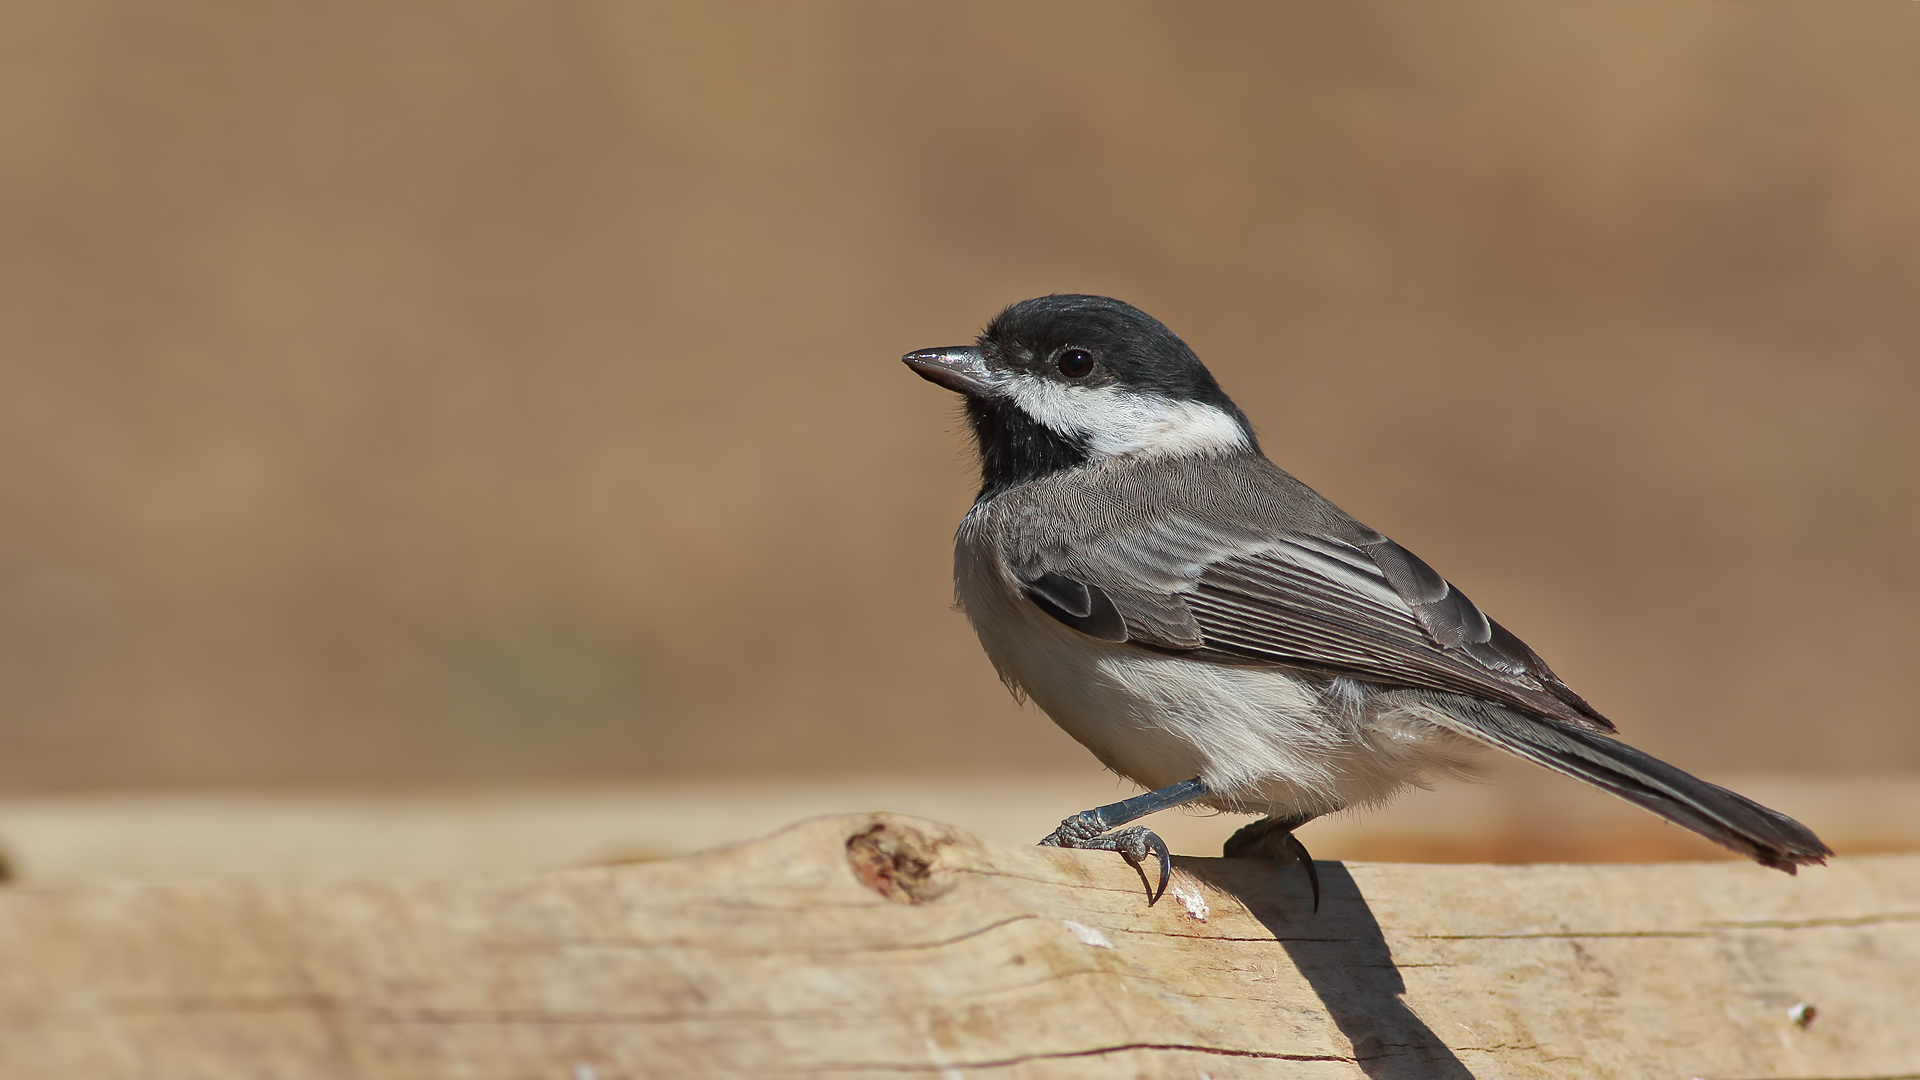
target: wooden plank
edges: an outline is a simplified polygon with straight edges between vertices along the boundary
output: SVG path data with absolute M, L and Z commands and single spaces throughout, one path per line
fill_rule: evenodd
M 1888 1077 L 1920 1075 L 1920 855 L 1847 858 L 1792 878 L 1739 863 L 1514 867 L 1320 863 L 1325 905 L 1314 915 L 1300 873 L 1262 862 L 1181 858 L 1173 892 L 1149 909 L 1138 876 L 1111 855 L 998 845 L 928 821 L 875 813 L 812 820 L 760 841 L 670 861 L 497 878 L 304 885 L 237 880 L 0 889 L 0 1076 L 205 1078 L 440 1076 L 601 1080 L 641 1076 L 1344 1077 Z M 1818 1009 L 1805 1027 L 1789 1017 L 1802 1002 Z
M 85 792 L 0 796 L 0 851 L 24 881 L 65 884 L 219 876 L 312 881 L 536 872 L 628 858 L 669 858 L 762 836 L 772 824 L 879 807 L 954 824 L 978 836 L 1018 846 L 1033 842 L 1067 814 L 1136 792 L 1089 760 L 1084 769 L 1025 774 L 701 778 L 613 783 L 400 790 Z M 1301 830 L 1316 856 L 1350 861 L 1481 862 L 1640 862 L 1733 857 L 1692 834 L 1596 789 L 1518 761 L 1494 767 L 1494 782 L 1408 792 L 1389 807 L 1324 817 Z M 1920 850 L 1920 773 L 1821 776 L 1717 775 L 1712 778 L 1797 817 L 1844 855 Z M 1212 856 L 1247 817 L 1171 812 L 1151 821 L 1176 852 Z

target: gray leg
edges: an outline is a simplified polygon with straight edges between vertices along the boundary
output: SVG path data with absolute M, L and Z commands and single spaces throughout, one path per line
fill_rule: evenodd
M 1228 858 L 1267 858 L 1282 862 L 1297 862 L 1305 868 L 1312 889 L 1313 909 L 1317 913 L 1320 901 L 1320 887 L 1314 862 L 1302 843 L 1293 834 L 1293 830 L 1312 820 L 1315 815 L 1300 815 L 1284 818 L 1268 817 L 1244 826 L 1225 842 L 1222 854 Z
M 1170 879 L 1171 853 L 1164 841 L 1150 830 L 1139 826 L 1107 832 L 1152 813 L 1185 804 L 1206 795 L 1206 788 L 1198 777 L 1131 798 L 1083 812 L 1063 820 L 1060 826 L 1039 843 L 1044 846 L 1117 851 L 1140 873 L 1148 891 L 1150 907 L 1164 892 Z M 1148 880 L 1142 864 L 1149 855 L 1156 855 L 1160 872 L 1158 889 Z

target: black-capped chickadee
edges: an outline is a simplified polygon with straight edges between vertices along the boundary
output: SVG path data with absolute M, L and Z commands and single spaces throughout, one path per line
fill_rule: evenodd
M 920 350 L 903 358 L 920 376 L 961 394 L 978 444 L 982 486 L 956 537 L 956 594 L 998 674 L 1113 770 L 1149 792 L 1067 818 L 1042 844 L 1119 851 L 1134 867 L 1157 855 L 1160 883 L 1148 883 L 1150 903 L 1164 890 L 1172 864 L 1160 837 L 1128 821 L 1186 802 L 1265 817 L 1233 835 L 1224 854 L 1311 861 L 1291 831 L 1315 817 L 1350 806 L 1378 804 L 1435 774 L 1467 773 L 1474 752 L 1489 744 L 1595 785 L 1765 865 L 1788 871 L 1832 852 L 1801 823 L 1609 738 L 1616 727 L 1553 674 L 1542 659 L 1413 554 L 1345 513 L 1262 455 L 1247 420 L 1185 343 L 1148 314 L 1107 297 L 1060 294 L 1016 303 L 995 318 L 973 346 Z

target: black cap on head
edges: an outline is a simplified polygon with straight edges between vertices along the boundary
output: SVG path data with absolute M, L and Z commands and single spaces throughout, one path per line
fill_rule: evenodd
M 1218 407 L 1247 426 L 1245 418 L 1190 347 L 1162 323 L 1131 305 L 1109 297 L 1079 294 L 1056 294 L 1014 303 L 993 319 L 978 341 L 995 365 L 1053 376 L 1064 352 L 1084 349 L 1096 365 L 1081 381 L 1088 386 L 1115 385 L 1180 401 L 1190 401 Z
M 1104 458 L 1142 453 L 1259 453 L 1248 422 L 1189 347 L 1156 319 L 1121 301 L 1094 295 L 1057 294 L 1015 303 L 995 317 L 973 347 L 929 348 L 902 357 L 917 374 L 965 396 L 967 416 L 980 449 L 983 499 L 1009 487 Z

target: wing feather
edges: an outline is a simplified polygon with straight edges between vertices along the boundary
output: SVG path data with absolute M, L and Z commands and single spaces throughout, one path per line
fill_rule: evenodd
M 1428 603 L 1444 602 L 1458 643 L 1449 647 L 1421 620 L 1418 605 L 1401 595 L 1365 547 L 1323 537 L 1278 537 L 1252 543 L 1197 544 L 1193 523 L 1170 522 L 1152 533 L 1097 547 L 1109 565 L 1076 567 L 1073 572 L 1097 581 L 1134 579 L 1136 561 L 1149 561 L 1164 569 L 1171 556 L 1194 569 L 1182 585 L 1172 592 L 1115 591 L 1114 599 L 1131 641 L 1164 649 L 1199 649 L 1244 661 L 1317 669 L 1369 681 L 1473 695 L 1604 731 L 1612 725 L 1568 690 L 1535 654 L 1490 620 L 1451 586 Z M 1167 628 L 1189 626 L 1194 630 L 1170 639 Z M 1088 561 L 1083 548 L 1076 562 Z
M 1097 471 L 1025 485 L 996 499 L 1007 567 L 1024 583 L 1053 573 L 1103 590 L 1120 617 L 1124 641 L 1209 662 L 1283 666 L 1325 671 L 1366 681 L 1468 694 L 1605 733 L 1614 726 L 1556 677 L 1540 657 L 1412 553 L 1355 520 L 1261 457 L 1230 462 L 1174 461 L 1134 466 L 1134 476 Z

